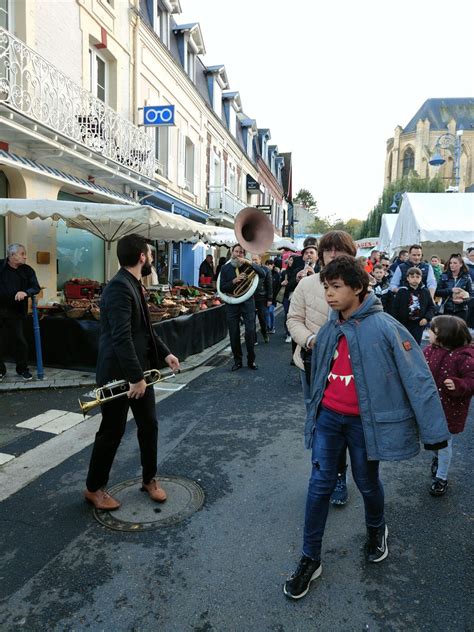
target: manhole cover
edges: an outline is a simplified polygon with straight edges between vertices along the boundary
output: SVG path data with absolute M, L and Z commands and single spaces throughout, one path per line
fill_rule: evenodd
M 140 491 L 141 483 L 141 477 L 136 478 L 122 482 L 108 489 L 108 492 L 122 503 L 121 507 L 117 510 L 112 512 L 94 509 L 94 515 L 98 522 L 113 530 L 134 532 L 150 530 L 177 524 L 201 508 L 204 502 L 204 492 L 198 484 L 191 480 L 174 476 L 159 476 L 160 485 L 167 491 L 168 499 L 163 503 L 152 502 L 147 493 Z

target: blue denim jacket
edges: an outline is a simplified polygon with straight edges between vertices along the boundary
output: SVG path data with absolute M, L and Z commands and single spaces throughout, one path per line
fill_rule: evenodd
M 330 319 L 319 331 L 313 353 L 311 401 L 317 412 L 321 403 L 332 361 L 340 336 L 344 335 L 347 339 L 369 460 L 403 460 L 415 456 L 420 450 L 420 437 L 424 444 L 433 444 L 444 441 L 450 437 L 437 389 L 420 347 L 403 326 L 383 311 L 380 300 L 370 293 L 355 313 L 346 321 L 340 321 L 338 312 L 332 312 Z M 312 416 L 305 426 L 305 447 L 311 447 L 314 430 L 317 424 Z

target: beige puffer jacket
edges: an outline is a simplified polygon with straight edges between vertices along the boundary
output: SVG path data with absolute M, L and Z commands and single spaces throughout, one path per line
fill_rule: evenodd
M 303 278 L 298 284 L 292 295 L 287 320 L 287 326 L 292 338 L 298 344 L 293 357 L 295 363 L 300 369 L 304 369 L 303 363 L 301 357 L 301 348 L 306 346 L 306 342 L 309 336 L 318 333 L 320 328 L 327 322 L 330 313 L 330 309 L 325 299 L 324 288 L 320 281 L 319 273 Z

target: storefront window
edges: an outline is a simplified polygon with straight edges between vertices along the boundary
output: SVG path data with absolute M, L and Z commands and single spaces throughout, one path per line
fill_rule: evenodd
M 2 215 L 2 217 L 0 217 L 0 259 L 4 258 L 6 254 L 5 232 L 5 219 Z
M 5 221 L 5 217 L 1 215 L 0 220 L 0 259 L 3 259 L 6 255 L 6 246 Z M 0 198 L 8 198 L 8 182 L 6 177 L 4 173 L 0 171 Z
M 158 276 L 158 280 L 160 284 L 167 284 L 168 282 L 169 259 L 168 254 L 168 244 L 161 242 L 155 242 L 155 248 L 153 253 L 155 266 Z
M 104 258 L 104 244 L 103 240 L 82 229 L 68 228 L 64 221 L 59 221 L 57 229 L 57 249 L 58 289 L 63 289 L 65 282 L 72 278 L 88 278 L 102 283 L 105 279 Z

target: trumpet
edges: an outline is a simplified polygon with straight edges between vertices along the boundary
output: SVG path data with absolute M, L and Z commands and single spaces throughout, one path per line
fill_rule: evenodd
M 118 398 L 126 395 L 130 388 L 129 383 L 125 380 L 118 380 L 107 383 L 103 386 L 93 390 L 95 398 L 91 401 L 83 402 L 79 399 L 79 405 L 84 416 L 84 418 L 89 411 L 98 406 Z M 162 378 L 160 372 L 156 369 L 152 369 L 144 372 L 144 378 L 148 387 L 153 385 L 160 381 L 161 381 L 175 377 L 174 373 L 168 377 Z

